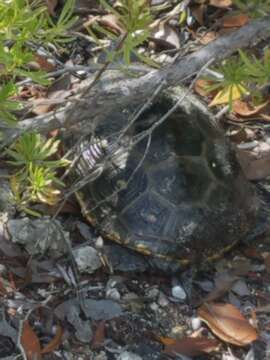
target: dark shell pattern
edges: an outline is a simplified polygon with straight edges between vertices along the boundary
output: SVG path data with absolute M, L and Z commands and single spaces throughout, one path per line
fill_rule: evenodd
M 78 195 L 90 218 L 100 229 L 102 233 L 119 243 L 145 254 L 171 259 L 175 259 L 184 264 L 216 256 L 228 249 L 251 230 L 255 220 L 257 209 L 257 200 L 253 188 L 243 176 L 234 154 L 222 133 L 211 124 L 207 114 L 194 107 L 189 108 L 181 107 L 163 123 L 154 130 L 150 138 L 146 130 L 157 122 L 171 107 L 174 101 L 173 97 L 164 96 L 143 114 L 120 142 L 117 136 L 111 140 L 115 147 L 107 145 L 106 156 L 111 156 L 101 175 L 94 181 L 86 185 Z M 100 138 L 104 138 L 111 133 L 117 133 L 117 128 L 123 126 L 125 117 L 119 120 L 111 119 L 111 123 L 105 122 L 97 132 Z M 89 161 L 89 144 L 84 141 L 81 161 L 78 167 L 80 176 L 85 175 Z M 142 134 L 148 135 L 139 141 L 134 141 Z

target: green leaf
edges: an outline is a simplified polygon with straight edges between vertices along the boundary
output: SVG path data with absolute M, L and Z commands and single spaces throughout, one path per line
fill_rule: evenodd
M 106 58 L 110 61 L 124 60 L 125 64 L 129 65 L 131 61 L 131 56 L 137 48 L 140 45 L 149 38 L 150 32 L 149 27 L 153 20 L 148 2 L 145 0 L 122 0 L 117 3 L 117 8 L 112 7 L 108 1 L 100 0 L 100 2 L 104 9 L 115 16 L 121 27 L 126 35 L 122 41 L 120 37 L 118 37 L 118 42 L 121 42 L 121 48 L 116 50 L 111 50 Z M 87 30 L 92 34 L 97 32 L 116 42 L 117 36 L 113 33 L 96 23 L 91 25 L 91 29 Z M 141 56 L 140 59 L 143 61 L 145 57 Z M 94 35 L 95 40 L 98 41 L 97 36 Z M 149 60 L 148 65 L 151 63 Z

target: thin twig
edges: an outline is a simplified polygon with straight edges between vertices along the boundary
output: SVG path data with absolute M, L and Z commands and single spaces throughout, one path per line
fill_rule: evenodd
M 35 129 L 41 133 L 46 133 L 56 128 L 64 128 L 68 129 L 75 124 L 83 129 L 90 128 L 89 114 L 91 113 L 91 118 L 95 119 L 96 123 L 109 114 L 120 112 L 123 108 L 140 104 L 144 99 L 149 97 L 153 90 L 158 87 L 161 82 L 165 81 L 164 87 L 174 86 L 181 83 L 183 79 L 199 71 L 203 65 L 211 59 L 220 60 L 226 58 L 240 48 L 251 46 L 270 35 L 270 16 L 258 20 L 252 21 L 238 30 L 228 35 L 220 37 L 193 53 L 182 58 L 174 64 L 159 70 L 154 70 L 147 74 L 139 78 L 118 80 L 113 82 L 110 76 L 104 78 L 101 86 L 95 88 L 95 91 L 89 91 L 89 85 L 94 81 L 89 79 L 85 81 L 85 86 L 65 108 L 44 115 L 29 119 L 20 122 L 16 128 L 9 130 L 1 129 L 5 135 L 3 142 L 3 147 L 9 144 L 23 132 L 31 129 Z

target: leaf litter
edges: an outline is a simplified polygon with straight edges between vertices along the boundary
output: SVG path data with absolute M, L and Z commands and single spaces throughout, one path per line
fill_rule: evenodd
M 269 285 L 269 252 L 263 251 L 261 258 L 251 259 L 252 265 L 264 264 L 264 268 L 254 281 L 249 274 L 252 268 L 241 269 L 241 264 L 222 273 L 216 269 L 205 268 L 194 280 L 195 293 L 183 303 L 172 302 L 170 296 L 172 290 L 167 278 L 147 275 L 127 274 L 117 285 L 118 300 L 107 299 L 106 286 L 109 275 L 103 268 L 92 274 L 80 274 L 79 283 L 69 267 L 71 259 L 61 253 L 63 245 L 57 247 L 56 235 L 50 237 L 52 249 L 56 245 L 58 254 L 57 259 L 48 259 L 46 243 L 33 248 L 33 238 L 28 246 L 29 255 L 10 239 L 0 239 L 1 258 L 5 268 L 1 274 L 1 284 L 3 304 L 8 319 L 0 321 L 0 335 L 6 335 L 15 344 L 19 331 L 18 320 L 22 321 L 21 342 L 28 359 L 51 359 L 56 350 L 63 354 L 62 342 L 66 339 L 65 350 L 72 356 L 83 343 L 85 356 L 97 356 L 105 349 L 111 357 L 119 346 L 126 353 L 126 346 L 144 360 L 149 358 L 149 353 L 167 355 L 184 354 L 190 358 L 205 353 L 211 359 L 239 359 L 248 360 L 254 356 L 253 348 L 241 348 L 250 344 L 258 338 L 260 329 L 265 328 L 264 338 L 266 344 L 270 321 L 263 315 L 269 312 L 267 293 Z M 80 64 L 85 67 L 98 63 L 103 43 L 109 45 L 113 42 L 104 35 L 99 44 L 85 32 L 84 24 L 95 21 L 118 35 L 122 34 L 123 30 L 112 13 L 103 14 L 98 1 L 77 0 L 75 6 L 75 11 L 80 14 L 79 36 L 63 57 L 55 51 L 51 51 L 49 57 L 37 55 L 35 62 L 55 80 L 48 89 L 32 84 L 23 84 L 18 95 L 32 106 L 34 113 L 44 114 L 58 106 L 57 102 L 64 104 L 81 80 L 79 72 L 68 72 L 62 77 L 52 75 L 61 66 L 71 62 L 71 67 Z M 163 50 L 174 57 L 179 49 L 185 52 L 189 41 L 196 48 L 196 41 L 206 44 L 218 37 L 227 29 L 243 26 L 250 18 L 244 13 L 237 14 L 230 13 L 233 5 L 231 0 L 186 2 L 181 14 L 173 2 L 159 1 L 164 7 L 169 6 L 169 10 L 157 10 L 153 24 L 151 40 L 157 44 L 153 47 L 146 41 L 141 50 L 148 55 L 153 51 L 158 58 Z M 233 102 L 234 114 L 228 116 L 228 124 L 241 131 L 239 145 L 248 138 L 246 131 L 246 122 L 260 120 L 269 121 L 265 103 L 255 106 L 241 99 Z M 71 224 L 66 229 L 64 220 L 61 226 L 72 238 L 72 244 L 95 246 L 95 232 L 83 230 L 85 238 L 74 230 L 79 214 L 71 213 Z M 229 94 L 205 93 L 203 83 L 198 80 L 195 89 L 210 105 L 218 107 L 228 104 Z M 250 179 L 261 179 L 268 175 L 264 169 L 269 169 L 268 163 L 259 158 L 252 162 L 262 161 L 245 171 Z M 246 301 L 256 314 L 260 325 L 257 331 L 242 314 Z M 190 319 L 196 312 L 211 330 L 199 324 L 198 334 L 194 336 Z M 62 5 L 62 1 L 47 0 L 48 12 L 56 18 Z M 51 314 L 51 319 L 34 310 L 45 302 Z M 27 310 L 31 310 L 34 321 L 22 320 Z M 239 308 L 229 303 L 230 293 L 234 296 Z M 227 352 L 227 347 L 222 343 L 234 345 L 233 351 L 236 355 Z M 239 89 L 232 88 L 233 99 L 240 97 Z M 150 331 L 157 337 L 168 338 L 164 342 L 153 340 Z M 26 241 L 18 227 L 15 238 Z M 149 296 L 148 288 L 154 287 L 158 290 Z M 202 37 L 201 26 L 207 26 L 207 32 Z M 82 290 L 84 301 L 80 303 L 78 294 Z M 39 231 L 32 236 L 39 239 Z M 8 273 L 13 273 L 12 282 Z M 158 302 L 162 293 L 163 302 Z M 256 156 L 263 151 L 257 149 Z M 196 310 L 198 303 L 203 304 Z M 109 340 L 110 346 L 105 346 Z M 150 349 L 146 350 L 145 343 Z M 137 302 L 135 307 L 134 296 Z

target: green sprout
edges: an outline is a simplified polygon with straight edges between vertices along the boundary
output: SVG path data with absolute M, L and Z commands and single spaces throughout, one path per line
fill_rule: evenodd
M 130 65 L 132 53 L 133 54 L 142 61 L 152 66 L 156 66 L 156 64 L 148 58 L 137 51 L 137 47 L 145 42 L 150 37 L 150 25 L 153 21 L 149 6 L 146 0 L 122 0 L 118 2 L 118 7 L 117 9 L 113 7 L 105 0 L 100 0 L 101 5 L 110 13 L 114 15 L 120 28 L 123 30 L 122 39 L 118 37 L 115 33 L 104 28 L 96 23 L 92 25 L 92 29 L 88 29 L 92 36 L 99 42 L 97 37 L 94 32 L 97 31 L 104 35 L 105 35 L 116 43 L 120 40 L 121 46 L 113 51 L 106 50 L 108 61 L 112 62 L 122 58 L 126 65 Z
M 13 160 L 8 161 L 8 162 L 19 169 L 12 177 L 11 183 L 15 199 L 18 204 L 26 206 L 26 204 L 33 202 L 44 202 L 51 205 L 58 201 L 60 192 L 58 188 L 65 185 L 57 178 L 57 171 L 60 167 L 64 167 L 68 165 L 69 161 L 61 159 L 57 160 L 52 160 L 52 156 L 56 155 L 59 147 L 59 141 L 52 138 L 47 140 L 39 134 L 33 133 L 26 133 L 20 137 L 16 143 L 6 150 L 6 154 Z

